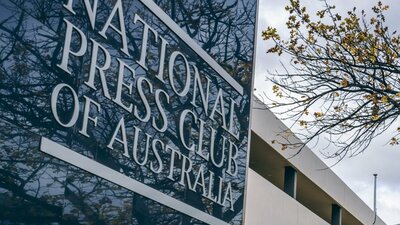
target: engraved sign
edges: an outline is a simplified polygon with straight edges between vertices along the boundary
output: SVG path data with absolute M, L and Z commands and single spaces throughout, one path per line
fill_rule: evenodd
M 34 155 L 45 155 L 49 160 L 46 174 L 60 182 L 56 188 L 65 192 L 56 197 L 69 203 L 63 205 L 61 220 L 74 218 L 82 222 L 103 218 L 95 212 L 109 215 L 108 219 L 118 223 L 143 224 L 241 224 L 243 219 L 244 190 L 248 156 L 254 26 L 256 1 L 187 1 L 162 1 L 138 0 L 134 1 L 68 0 L 60 2 L 27 0 L 20 3 L 8 1 L 1 4 L 2 13 L 0 26 L 2 71 L 0 93 L 9 98 L 3 98 L 0 115 L 3 124 L 30 132 L 29 143 L 36 143 L 38 151 L 28 150 Z M 123 216 L 118 210 L 125 211 L 129 209 L 131 214 L 123 218 L 113 218 L 113 213 Z M 88 202 L 85 210 L 77 205 L 81 202 Z M 43 181 L 47 176 L 41 175 L 36 178 Z M 13 72 L 19 75 L 17 79 L 10 76 Z

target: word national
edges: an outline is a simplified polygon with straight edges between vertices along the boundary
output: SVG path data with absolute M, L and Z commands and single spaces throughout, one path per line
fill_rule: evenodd
M 74 76 L 74 71 L 71 66 L 74 61 L 79 60 L 90 59 L 86 67 L 88 72 L 78 90 L 67 83 L 60 83 L 55 86 L 51 95 L 51 109 L 56 122 L 63 127 L 77 129 L 84 138 L 91 137 L 91 130 L 107 119 L 102 113 L 103 107 L 112 105 L 121 112 L 112 132 L 106 139 L 106 148 L 116 151 L 139 166 L 148 168 L 154 175 L 164 174 L 166 178 L 194 192 L 199 192 L 206 199 L 234 211 L 235 194 L 231 182 L 238 174 L 239 135 L 240 125 L 236 116 L 239 105 L 224 89 L 223 85 L 217 84 L 210 74 L 200 72 L 199 60 L 181 50 L 182 46 L 171 44 L 168 38 L 161 36 L 158 30 L 137 14 L 132 17 L 125 17 L 121 0 L 114 1 L 113 6 L 105 20 L 98 20 L 98 1 L 83 0 L 85 10 L 76 11 L 74 0 L 69 0 L 64 6 L 70 15 L 62 20 L 65 25 L 65 36 L 63 48 L 58 67 L 68 75 Z M 63 93 L 69 93 L 73 101 L 69 101 L 70 116 L 67 120 L 59 111 Z M 130 35 L 126 27 L 134 27 L 135 32 L 141 31 L 139 37 L 135 36 L 140 45 L 131 46 Z M 91 95 L 85 94 L 87 90 L 98 93 L 106 100 L 99 101 Z M 178 110 L 171 112 L 168 107 L 173 104 L 180 106 Z M 93 37 L 89 37 L 82 24 L 88 27 Z M 194 158 L 201 159 L 202 163 L 194 162 Z M 79 24 L 73 19 L 79 16 Z M 133 118 L 135 124 L 128 122 Z M 82 23 L 82 17 L 87 21 Z M 112 42 L 112 45 L 103 44 Z M 152 62 L 158 62 L 155 66 Z

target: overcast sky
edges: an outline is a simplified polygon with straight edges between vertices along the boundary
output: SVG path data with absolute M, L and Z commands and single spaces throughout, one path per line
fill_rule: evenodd
M 373 209 L 373 174 L 377 172 L 378 176 L 377 202 L 378 214 L 388 225 L 400 224 L 400 146 L 391 146 L 387 144 L 388 138 L 393 131 L 390 131 L 381 137 L 377 138 L 363 154 L 353 158 L 347 158 L 332 168 L 347 184 L 350 188 L 362 198 Z M 277 28 L 281 35 L 285 35 L 284 29 L 286 20 L 288 15 L 283 8 L 290 0 L 269 1 L 265 0 L 259 0 L 260 4 L 259 13 L 258 40 L 257 46 L 256 69 L 255 86 L 257 95 L 263 92 L 268 93 L 272 86 L 265 81 L 269 71 L 280 70 L 280 59 L 275 55 L 268 55 L 265 53 L 267 48 L 266 42 L 260 39 L 261 31 L 268 26 L 272 26 Z M 343 15 L 355 6 L 359 9 L 365 9 L 367 15 L 371 13 L 371 7 L 377 3 L 377 1 L 363 0 L 329 0 L 328 2 L 337 6 L 337 10 Z M 399 0 L 383 0 L 382 2 L 389 5 L 390 9 L 387 13 L 387 24 L 391 30 L 396 30 L 400 31 L 398 19 L 400 21 L 400 4 Z M 315 0 L 301 0 L 302 4 L 307 7 L 310 13 L 322 8 L 322 2 Z M 321 157 L 323 156 L 316 149 L 316 154 Z M 333 163 L 332 161 L 324 160 L 329 165 Z

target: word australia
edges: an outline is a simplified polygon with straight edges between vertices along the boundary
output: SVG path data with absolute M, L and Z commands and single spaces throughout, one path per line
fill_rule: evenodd
M 225 175 L 216 175 L 211 168 L 205 169 L 205 165 L 212 164 L 212 168 L 221 169 L 231 177 L 236 177 L 238 172 L 238 155 L 239 127 L 236 111 L 239 105 L 218 85 L 214 85 L 208 76 L 200 74 L 197 64 L 175 46 L 171 47 L 169 42 L 141 17 L 136 14 L 126 22 L 121 0 L 116 1 L 104 22 L 97 21 L 97 9 L 98 1 L 83 0 L 88 28 L 105 41 L 118 37 L 119 48 L 110 50 L 97 40 L 87 37 L 87 33 L 68 19 L 64 18 L 66 28 L 64 44 L 60 62 L 57 66 L 67 73 L 73 75 L 71 60 L 86 56 L 90 57 L 87 77 L 83 83 L 86 89 L 100 90 L 103 96 L 122 110 L 127 112 L 141 123 L 149 123 L 156 133 L 165 133 L 171 125 L 177 126 L 174 134 L 186 151 L 203 159 L 205 164 L 195 168 L 189 156 L 167 141 L 158 139 L 139 126 L 134 126 L 132 138 L 128 137 L 125 119 L 122 115 L 107 143 L 109 149 L 121 149 L 122 155 L 133 160 L 137 165 L 149 167 L 153 173 L 160 173 L 165 169 L 168 174 L 167 178 L 187 187 L 193 191 L 201 191 L 203 196 L 233 211 L 234 202 L 231 182 L 224 183 Z M 80 109 L 78 90 L 65 83 L 59 83 L 53 90 L 51 98 L 51 110 L 56 121 L 63 127 L 79 127 L 79 133 L 86 137 L 90 136 L 88 130 L 96 128 L 100 119 L 93 110 L 101 115 L 102 105 L 84 94 L 84 107 Z M 66 121 L 60 118 L 57 106 L 62 91 L 69 91 L 73 95 L 72 117 Z M 127 22 L 141 28 L 141 44 L 136 59 L 132 54 L 133 49 L 128 43 Z M 190 106 L 182 106 L 173 122 L 166 109 L 167 104 L 180 104 L 176 98 L 189 102 Z M 150 61 L 150 48 L 157 49 L 158 65 L 148 65 Z M 76 16 L 73 0 L 69 0 L 63 7 Z M 164 160 L 160 156 L 161 151 L 170 153 L 169 165 L 164 165 Z M 118 63 L 114 78 L 110 79 L 106 74 L 113 69 L 112 62 Z M 144 150 L 139 151 L 140 141 L 145 142 Z M 121 57 L 117 57 L 109 51 L 118 51 Z M 146 74 L 138 76 L 137 72 L 138 68 Z M 217 195 L 211 194 L 214 189 L 218 189 Z M 151 68 L 158 68 L 154 73 L 150 73 Z M 180 171 L 179 176 L 174 176 L 175 171 Z M 153 159 L 149 157 L 149 151 L 152 151 Z M 177 71 L 185 76 L 178 76 Z M 217 132 L 220 128 L 225 132 Z M 200 116 L 198 110 L 203 112 Z M 135 92 L 139 96 L 133 96 Z M 209 148 L 205 148 L 207 142 Z

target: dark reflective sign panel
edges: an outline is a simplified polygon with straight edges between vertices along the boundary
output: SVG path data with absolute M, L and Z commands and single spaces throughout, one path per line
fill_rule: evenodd
M 168 0 L 133 0 L 129 1 L 83 0 L 50 1 L 46 0 L 2 0 L 0 4 L 0 224 L 226 224 L 242 224 L 248 150 L 256 0 L 174 1 Z

